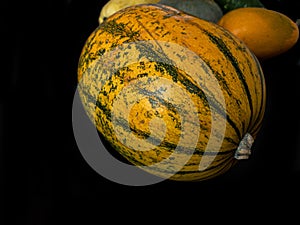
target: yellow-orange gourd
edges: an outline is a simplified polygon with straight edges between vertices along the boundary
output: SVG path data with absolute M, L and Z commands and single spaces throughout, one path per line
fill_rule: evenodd
M 262 124 L 265 107 L 266 94 L 264 76 L 258 61 L 244 43 L 227 31 L 214 23 L 209 22 L 187 14 L 168 6 L 147 4 L 128 7 L 117 12 L 104 21 L 89 37 L 83 48 L 78 65 L 79 92 L 86 111 L 92 121 L 111 146 L 131 163 L 150 173 L 168 179 L 183 181 L 205 180 L 219 175 L 229 170 L 238 160 L 249 156 L 251 144 L 256 137 Z
M 226 13 L 220 20 L 218 24 L 224 27 L 245 43 L 259 59 L 267 59 L 281 54 L 287 51 L 295 45 L 299 37 L 299 29 L 296 23 L 282 13 L 264 8 L 254 7 L 247 8 L 239 8 Z

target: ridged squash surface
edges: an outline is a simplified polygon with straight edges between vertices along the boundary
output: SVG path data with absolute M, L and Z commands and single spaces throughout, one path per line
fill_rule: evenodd
M 138 166 L 150 173 L 173 180 L 187 181 L 204 180 L 217 176 L 229 170 L 238 161 L 234 156 L 241 141 L 247 133 L 255 139 L 262 124 L 265 107 L 266 90 L 264 76 L 258 60 L 240 40 L 218 25 L 186 14 L 169 6 L 145 4 L 132 6 L 119 11 L 105 21 L 91 33 L 84 46 L 78 63 L 78 77 L 80 97 L 88 115 L 99 131 L 115 150 L 123 156 L 132 164 Z

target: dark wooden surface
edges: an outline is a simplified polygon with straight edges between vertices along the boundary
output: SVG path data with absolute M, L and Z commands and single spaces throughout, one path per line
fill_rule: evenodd
M 286 53 L 262 63 L 267 85 L 267 108 L 264 125 L 253 147 L 253 154 L 249 160 L 240 163 L 223 176 L 200 183 L 177 183 L 166 181 L 152 186 L 136 187 L 129 187 L 112 182 L 100 176 L 82 158 L 75 141 L 72 128 L 72 103 L 76 86 L 76 72 L 79 55 L 85 40 L 98 24 L 98 15 L 105 1 L 61 0 L 47 0 L 43 1 L 4 1 L 2 10 L 8 13 L 1 18 L 2 54 L 5 60 L 1 67 L 1 121 L 1 184 L 3 188 L 4 206 L 4 213 L 12 222 L 3 224 L 28 224 L 32 225 L 61 224 L 78 224 L 89 225 L 102 223 L 108 212 L 113 212 L 115 216 L 126 209 L 132 211 L 123 221 L 136 220 L 132 217 L 138 210 L 140 214 L 144 206 L 144 215 L 155 220 L 155 215 L 169 213 L 165 216 L 175 217 L 180 212 L 186 215 L 198 215 L 206 210 L 213 211 L 208 206 L 223 210 L 229 203 L 236 206 L 230 210 L 232 214 L 253 202 L 262 209 L 251 209 L 262 212 L 265 205 L 276 206 L 277 201 L 284 200 L 280 207 L 286 206 L 289 201 L 297 203 L 299 199 L 300 159 L 300 112 L 299 108 L 300 98 L 300 47 L 299 43 Z M 262 1 L 267 7 L 284 13 L 294 20 L 300 17 L 299 1 L 273 1 Z M 109 217 L 110 223 L 116 221 L 117 217 Z M 148 205 L 153 204 L 154 208 Z

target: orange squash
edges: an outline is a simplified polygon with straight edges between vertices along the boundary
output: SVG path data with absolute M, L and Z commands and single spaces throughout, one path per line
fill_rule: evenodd
M 287 16 L 281 13 L 276 11 L 258 7 L 251 7 L 247 8 L 241 8 L 235 9 L 227 13 L 217 23 L 228 30 L 243 41 L 258 58 L 262 60 L 277 56 L 289 50 L 297 43 L 299 36 L 299 30 L 298 25 Z
M 131 163 L 152 174 L 167 179 L 182 181 L 198 181 L 212 178 L 227 171 L 240 159 L 246 158 L 250 155 L 251 145 L 258 133 L 262 124 L 265 107 L 266 90 L 263 72 L 256 58 L 243 42 L 218 25 L 184 13 L 169 6 L 145 4 L 128 7 L 112 15 L 91 33 L 83 48 L 78 65 L 78 77 L 80 98 L 90 119 L 111 146 Z

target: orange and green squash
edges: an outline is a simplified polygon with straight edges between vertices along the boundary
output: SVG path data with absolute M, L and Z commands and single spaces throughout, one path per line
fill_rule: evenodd
M 99 132 L 118 153 L 132 164 L 154 175 L 172 180 L 183 181 L 198 181 L 213 178 L 228 171 L 240 159 L 247 158 L 251 152 L 251 145 L 255 139 L 262 125 L 266 102 L 266 90 L 264 76 L 258 60 L 242 42 L 220 26 L 185 13 L 181 11 L 165 5 L 145 4 L 128 7 L 117 12 L 102 23 L 91 33 L 82 49 L 78 65 L 78 88 L 85 111 Z

